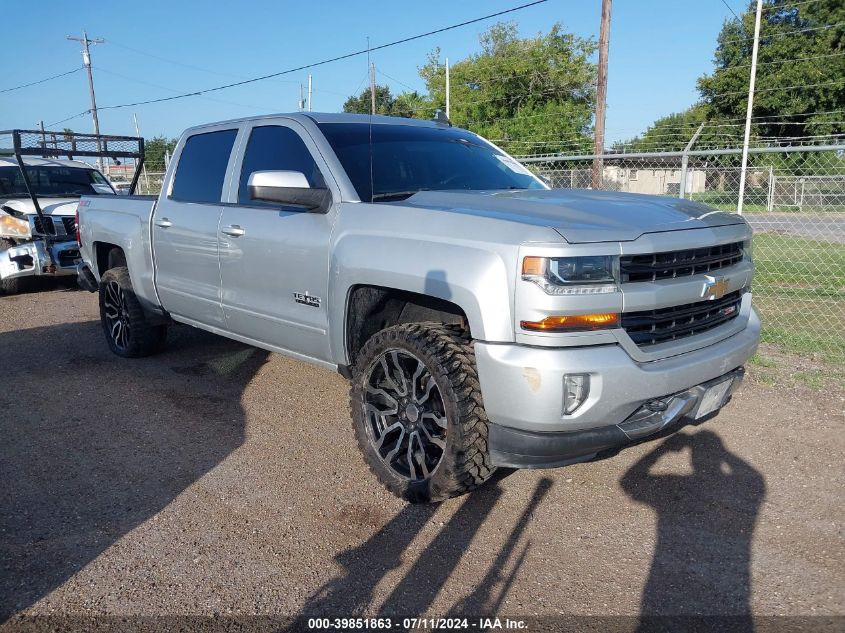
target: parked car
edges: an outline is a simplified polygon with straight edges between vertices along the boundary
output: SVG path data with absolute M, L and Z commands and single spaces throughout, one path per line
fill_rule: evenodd
M 80 200 L 81 282 L 99 293 L 101 319 L 108 346 L 121 357 L 145 356 L 162 348 L 170 321 L 183 323 L 341 372 L 351 381 L 351 414 L 358 445 L 372 471 L 389 490 L 408 501 L 434 501 L 469 491 L 487 480 L 497 467 L 542 468 L 569 464 L 657 433 L 684 418 L 702 419 L 720 410 L 736 388 L 759 340 L 760 323 L 751 305 L 751 230 L 742 217 L 676 198 L 596 191 L 551 189 L 513 158 L 479 136 L 443 123 L 359 115 L 302 113 L 243 119 L 190 128 L 181 136 L 158 196 L 86 197 Z
M 132 138 L 21 130 L 0 131 L 0 139 L 9 139 L 8 146 L 0 140 L 0 292 L 15 293 L 34 278 L 57 277 L 76 278 L 79 254 L 76 236 L 76 209 L 80 195 L 114 195 L 115 191 L 101 172 L 85 162 L 72 159 L 76 156 L 109 156 L 117 150 L 107 153 L 109 143 L 140 141 Z M 128 155 L 142 159 L 142 150 Z M 117 151 L 119 155 L 126 156 L 127 152 Z

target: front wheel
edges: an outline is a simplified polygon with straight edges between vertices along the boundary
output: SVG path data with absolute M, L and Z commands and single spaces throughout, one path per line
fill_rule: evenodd
M 167 326 L 162 324 L 150 324 L 133 290 L 127 267 L 116 267 L 105 272 L 102 276 L 99 288 L 99 302 L 101 322 L 109 347 L 115 354 L 125 357 L 137 357 L 148 356 L 161 350 L 165 343 Z
M 32 279 L 27 277 L 18 277 L 12 278 L 0 279 L 0 293 L 10 295 L 20 293 L 30 289 Z M 15 246 L 15 242 L 6 238 L 0 238 L 0 251 L 4 251 L 9 248 Z
M 487 418 L 483 406 L 471 340 L 465 330 L 457 326 L 434 323 L 413 323 L 390 327 L 375 334 L 363 347 L 354 365 L 350 398 L 355 435 L 366 462 L 384 486 L 397 496 L 411 502 L 434 502 L 465 493 L 484 483 L 495 472 L 489 461 Z

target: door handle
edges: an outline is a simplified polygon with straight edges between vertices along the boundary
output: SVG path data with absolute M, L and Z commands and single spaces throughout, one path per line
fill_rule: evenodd
M 245 230 L 238 225 L 230 225 L 221 229 L 221 232 L 229 236 L 234 237 L 239 237 L 245 235 Z
M 168 228 L 172 226 L 172 222 L 167 218 L 165 217 L 160 219 L 155 222 L 156 225 L 162 228 Z

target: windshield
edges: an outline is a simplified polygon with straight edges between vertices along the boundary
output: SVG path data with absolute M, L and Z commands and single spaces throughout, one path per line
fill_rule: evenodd
M 25 168 L 36 195 L 52 197 L 106 194 L 114 194 L 113 190 L 103 175 L 96 170 L 77 167 L 53 166 L 26 166 Z M 0 196 L 13 197 L 19 197 L 28 195 L 20 169 L 16 166 L 1 166 L 0 171 Z
M 536 189 L 545 189 L 544 185 L 517 161 L 491 146 L 472 133 L 457 128 L 383 124 L 369 125 L 365 123 L 321 123 L 319 127 L 334 150 L 361 200 L 374 202 L 404 199 L 420 191 Z M 370 134 L 372 134 L 372 175 L 370 171 Z

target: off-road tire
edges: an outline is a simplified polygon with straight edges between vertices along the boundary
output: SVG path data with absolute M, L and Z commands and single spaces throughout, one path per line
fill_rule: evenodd
M 24 277 L 19 277 L 0 280 L 0 294 L 6 294 L 8 295 L 15 294 L 26 291 L 31 287 L 30 285 L 31 279 Z M 0 238 L 0 251 L 3 251 L 15 245 L 14 241 L 4 238 Z
M 434 322 L 397 325 L 380 331 L 368 340 L 359 353 L 353 368 L 350 393 L 351 413 L 355 436 L 366 463 L 382 484 L 393 494 L 411 503 L 436 502 L 469 492 L 484 483 L 496 470 L 491 464 L 488 449 L 488 422 L 482 399 L 471 338 L 463 327 Z M 405 350 L 422 362 L 438 388 L 447 420 L 445 446 L 439 463 L 426 479 L 416 481 L 402 477 L 381 459 L 366 428 L 365 395 L 371 369 L 388 350 Z
M 4 294 L 8 295 L 17 294 L 25 291 L 29 289 L 29 285 L 24 282 L 30 281 L 25 278 L 12 278 L 0 280 L 0 294 Z
M 148 356 L 163 350 L 166 340 L 167 324 L 151 324 L 133 290 L 128 268 L 122 266 L 110 269 L 102 275 L 99 288 L 99 304 L 101 321 L 108 345 L 112 352 L 120 356 L 130 358 Z M 123 317 L 128 328 L 128 334 L 124 344 L 120 344 L 112 334 L 112 325 L 107 310 L 109 284 L 116 284 L 124 298 L 123 307 Z

